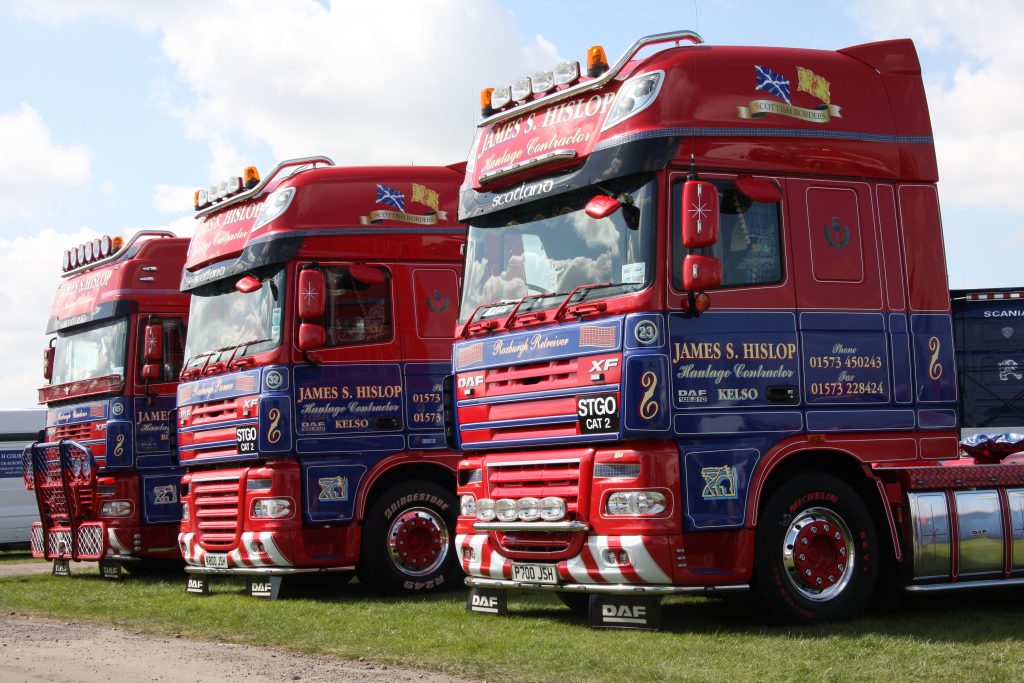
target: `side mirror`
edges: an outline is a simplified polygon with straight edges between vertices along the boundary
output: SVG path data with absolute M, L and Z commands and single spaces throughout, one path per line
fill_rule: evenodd
M 691 292 L 701 291 L 718 287 L 722 280 L 722 265 L 720 260 L 714 257 L 694 254 L 688 254 L 683 260 L 683 282 L 685 290 Z
M 43 358 L 43 376 L 45 380 L 50 381 L 53 375 L 53 366 L 55 358 L 55 347 L 52 345 L 44 349 Z
M 685 248 L 700 248 L 712 246 L 717 241 L 719 233 L 719 197 L 717 189 L 713 183 L 704 181 L 690 180 L 684 184 L 682 196 L 682 243 Z
M 750 178 L 745 178 L 741 177 L 736 179 L 735 183 L 737 190 L 745 196 L 755 201 L 765 203 L 775 203 L 781 201 L 782 194 L 778 186 L 769 181 Z
M 305 322 L 300 324 L 298 335 L 298 346 L 301 351 L 308 351 L 323 347 L 326 342 L 326 330 L 324 326 L 319 324 Z
M 145 363 L 142 368 L 142 375 L 144 379 L 152 381 L 161 379 L 161 365 L 157 363 Z
M 297 297 L 298 301 L 297 309 L 299 318 L 303 321 L 316 320 L 322 318 L 325 310 L 325 279 L 322 270 L 310 268 L 299 272 Z
M 163 356 L 163 326 L 158 323 L 146 324 L 144 331 L 144 338 L 143 359 L 147 361 L 158 362 L 162 360 Z
M 613 214 L 621 208 L 622 204 L 615 198 L 605 195 L 595 195 L 592 199 L 588 201 L 584 208 L 585 213 L 590 217 L 596 219 L 603 219 Z

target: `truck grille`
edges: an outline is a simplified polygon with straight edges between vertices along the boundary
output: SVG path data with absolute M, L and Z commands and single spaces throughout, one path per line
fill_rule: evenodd
M 223 477 L 207 480 L 193 479 L 192 486 L 195 496 L 195 514 L 199 541 L 203 549 L 217 551 L 233 549 L 238 538 L 241 511 L 239 502 L 243 498 L 240 491 L 240 477 L 236 475 L 229 478 Z
M 543 498 L 547 496 L 556 496 L 565 500 L 567 508 L 566 520 L 580 519 L 581 502 L 580 497 L 580 481 L 581 459 L 569 458 L 529 462 L 491 463 L 487 464 L 487 481 L 489 497 L 493 499 L 506 498 L 516 500 L 526 497 Z M 568 533 L 495 532 L 497 542 L 502 549 L 510 552 L 554 554 L 567 552 L 576 534 Z
M 63 439 L 82 441 L 90 439 L 93 431 L 93 423 L 81 423 L 77 424 L 62 425 L 53 427 L 53 437 L 49 440 L 56 441 Z

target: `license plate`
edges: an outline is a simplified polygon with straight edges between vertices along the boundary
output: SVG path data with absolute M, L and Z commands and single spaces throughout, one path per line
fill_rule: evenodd
M 545 564 L 529 564 L 513 563 L 512 568 L 512 580 L 540 584 L 558 584 L 558 577 L 555 565 Z
M 206 554 L 204 557 L 204 566 L 211 568 L 228 568 L 227 558 L 227 554 Z
M 237 451 L 239 455 L 244 455 L 255 454 L 257 451 L 257 426 L 240 426 L 236 428 L 236 441 Z

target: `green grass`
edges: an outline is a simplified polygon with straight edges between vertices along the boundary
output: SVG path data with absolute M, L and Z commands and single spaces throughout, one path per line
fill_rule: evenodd
M 21 563 L 37 561 L 43 561 L 41 560 L 34 560 L 29 549 L 16 549 L 12 550 L 0 550 L 0 564 L 13 563 Z
M 509 618 L 467 614 L 462 591 L 407 599 L 376 597 L 357 584 L 267 603 L 247 597 L 240 584 L 218 582 L 211 597 L 186 596 L 183 573 L 130 579 L 115 584 L 81 572 L 69 579 L 40 575 L 0 579 L 0 610 L 117 626 L 144 632 L 283 647 L 299 652 L 367 659 L 494 681 L 720 680 L 732 682 L 750 680 L 820 681 L 825 680 L 1024 680 L 1024 590 L 916 597 L 894 612 L 874 613 L 853 623 L 809 628 L 781 627 L 766 619 L 745 597 L 725 600 L 673 597 L 665 601 L 662 632 L 591 630 L 550 594 L 512 593 Z

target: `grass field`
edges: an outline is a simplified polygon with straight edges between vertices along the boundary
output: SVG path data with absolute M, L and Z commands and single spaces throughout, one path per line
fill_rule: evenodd
M 518 593 L 511 596 L 509 618 L 467 614 L 462 591 L 408 599 L 377 597 L 357 584 L 268 603 L 245 596 L 241 583 L 216 582 L 210 598 L 184 594 L 184 574 L 130 578 L 116 584 L 82 573 L 68 579 L 41 575 L 0 579 L 0 610 L 117 626 L 144 632 L 283 647 L 295 651 L 366 659 L 497 681 L 768 680 L 805 681 L 837 680 L 1002 681 L 1024 680 L 1024 590 L 916 597 L 897 610 L 874 614 L 849 624 L 808 628 L 785 628 L 766 620 L 746 598 L 714 599 L 674 597 L 666 600 L 661 632 L 591 630 L 549 594 Z
M 14 549 L 12 550 L 0 550 L 0 564 L 9 563 L 19 563 L 35 561 L 31 555 L 31 552 L 27 549 Z

